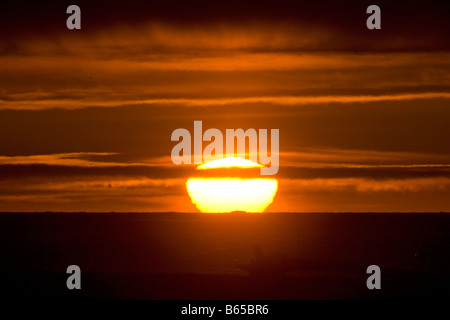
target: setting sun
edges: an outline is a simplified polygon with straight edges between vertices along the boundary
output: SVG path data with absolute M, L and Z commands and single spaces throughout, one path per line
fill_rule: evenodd
M 229 177 L 217 176 L 219 177 L 197 178 L 189 178 L 186 184 L 187 189 L 192 201 L 201 212 L 215 212 L 219 213 L 224 212 L 240 211 L 251 212 L 263 212 L 273 200 L 278 188 L 278 183 L 276 179 L 270 178 L 251 178 Z M 244 158 L 230 158 L 220 159 L 200 166 L 196 169 L 207 170 L 213 170 L 219 168 L 230 168 L 234 167 L 241 168 L 249 168 L 262 167 L 260 165 Z

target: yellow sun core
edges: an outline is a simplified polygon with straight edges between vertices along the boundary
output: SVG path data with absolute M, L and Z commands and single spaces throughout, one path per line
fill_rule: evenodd
M 201 177 L 189 178 L 186 184 L 187 190 L 192 201 L 201 212 L 218 213 L 238 211 L 253 212 L 263 212 L 272 202 L 278 188 L 278 183 L 276 179 L 270 178 L 249 178 L 221 176 L 215 177 Z M 253 162 L 242 158 L 228 157 L 230 158 L 218 159 L 206 164 L 201 165 L 196 169 L 203 170 L 208 170 L 228 168 L 253 168 L 262 167 L 262 165 Z

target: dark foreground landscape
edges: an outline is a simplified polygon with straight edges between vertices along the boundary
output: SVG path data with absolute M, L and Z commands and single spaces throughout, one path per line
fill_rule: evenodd
M 450 298 L 450 213 L 282 213 L 248 214 L 131 213 L 0 213 L 0 279 L 2 296 L 11 298 L 20 297 L 77 299 L 90 298 L 139 299 L 430 299 Z M 81 269 L 81 290 L 67 290 L 66 285 L 68 265 L 78 265 Z M 381 269 L 381 290 L 368 290 L 366 285 L 368 265 L 378 265 Z

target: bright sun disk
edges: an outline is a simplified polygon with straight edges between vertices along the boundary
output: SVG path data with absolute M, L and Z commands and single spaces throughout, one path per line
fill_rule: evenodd
M 273 200 L 278 188 L 278 183 L 276 179 L 270 178 L 251 178 L 229 177 L 213 177 L 209 178 L 189 178 L 186 184 L 187 189 L 192 201 L 201 212 L 215 212 L 219 213 L 224 212 L 240 211 L 253 212 L 263 212 Z M 201 165 L 196 169 L 205 170 L 213 170 L 219 168 L 229 168 L 233 167 L 246 168 L 264 167 L 247 159 L 228 157 L 230 158 L 219 159 L 206 164 Z

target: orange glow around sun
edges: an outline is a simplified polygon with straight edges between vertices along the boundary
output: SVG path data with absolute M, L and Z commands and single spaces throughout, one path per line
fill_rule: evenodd
M 271 178 L 252 178 L 230 177 L 217 176 L 219 177 L 197 178 L 189 178 L 186 185 L 188 193 L 192 201 L 200 211 L 211 213 L 213 212 L 218 213 L 238 211 L 253 212 L 263 212 L 272 202 L 278 188 L 278 180 Z M 244 168 L 249 168 L 262 167 L 262 165 L 240 158 L 229 157 L 224 159 L 219 159 L 200 166 L 196 169 L 205 170 L 212 170 L 216 168 L 229 168 L 233 167 Z

